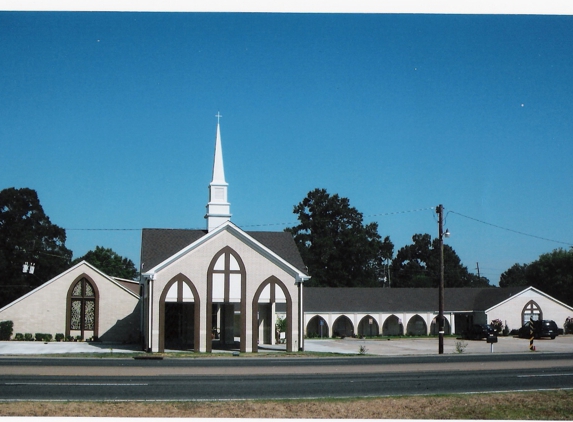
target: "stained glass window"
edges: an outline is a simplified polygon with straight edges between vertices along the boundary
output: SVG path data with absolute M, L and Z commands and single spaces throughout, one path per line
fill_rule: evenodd
M 70 328 L 72 330 L 81 330 L 81 309 L 82 301 L 80 300 L 72 300 L 71 305 Z
M 93 301 L 86 301 L 85 303 L 84 314 L 84 329 L 87 330 L 94 330 L 95 324 L 95 302 Z
M 72 297 L 70 305 L 70 330 L 81 330 L 83 335 L 83 330 L 95 331 L 95 290 L 91 284 L 86 278 L 81 278 L 73 288 L 71 295 Z

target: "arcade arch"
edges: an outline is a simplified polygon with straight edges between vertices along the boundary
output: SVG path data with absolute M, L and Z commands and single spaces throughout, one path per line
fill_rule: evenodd
M 437 320 L 437 316 L 433 318 L 430 329 L 430 334 L 433 335 L 438 335 L 439 333 L 439 325 Z M 444 315 L 444 334 L 447 335 L 451 334 L 451 328 L 450 323 L 446 317 Z
M 350 337 L 354 335 L 354 326 L 349 318 L 345 315 L 341 315 L 334 321 L 333 326 L 333 332 L 332 337 Z
M 403 325 L 401 319 L 394 315 L 390 315 L 383 323 L 382 331 L 382 335 L 387 336 L 398 336 L 404 334 L 404 330 Z
M 315 337 L 324 338 L 330 336 L 329 328 L 328 324 L 324 318 L 319 315 L 316 315 L 310 319 L 306 327 L 306 333 L 307 337 L 311 338 Z
M 360 336 L 366 336 L 371 337 L 379 335 L 379 327 L 378 323 L 374 317 L 370 315 L 366 315 L 366 316 L 362 318 L 358 325 L 358 330 L 357 334 Z
M 408 320 L 406 331 L 406 335 L 416 336 L 419 335 L 427 335 L 427 325 L 423 318 L 420 315 L 416 314 Z

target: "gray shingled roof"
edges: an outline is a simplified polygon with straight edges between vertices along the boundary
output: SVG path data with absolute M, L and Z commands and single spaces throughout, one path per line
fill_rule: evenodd
M 358 312 L 417 312 L 438 311 L 438 288 L 320 288 L 306 287 L 303 294 L 304 312 L 312 313 L 331 312 L 349 313 Z M 512 288 L 445 288 L 444 306 L 445 312 L 478 311 L 483 311 L 524 290 L 525 286 Z
M 142 241 L 141 260 L 143 267 L 142 272 L 147 271 L 207 234 L 207 230 L 177 229 L 142 229 Z M 306 273 L 306 269 L 294 240 L 291 234 L 286 232 L 278 232 L 250 231 L 247 234 L 302 272 Z

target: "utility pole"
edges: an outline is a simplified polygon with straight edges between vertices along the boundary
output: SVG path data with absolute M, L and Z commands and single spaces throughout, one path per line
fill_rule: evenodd
M 476 262 L 476 266 L 477 270 L 478 279 L 480 279 L 480 275 L 479 262 Z
M 443 238 L 444 234 L 443 229 L 443 207 L 441 204 L 437 206 L 436 212 L 438 215 L 439 236 L 440 256 L 440 272 L 439 295 L 439 304 L 438 321 L 439 333 L 438 331 L 439 339 L 439 348 L 438 353 L 443 355 L 444 347 L 444 267 Z

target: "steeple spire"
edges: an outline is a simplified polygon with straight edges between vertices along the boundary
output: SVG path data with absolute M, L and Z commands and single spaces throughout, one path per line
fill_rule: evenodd
M 230 205 L 227 201 L 227 193 L 228 185 L 225 180 L 223 160 L 220 130 L 220 121 L 221 115 L 217 112 L 217 124 L 215 146 L 212 180 L 209 186 L 209 201 L 207 205 L 207 213 L 205 217 L 207 220 L 207 229 L 209 232 L 225 222 L 230 220 Z

